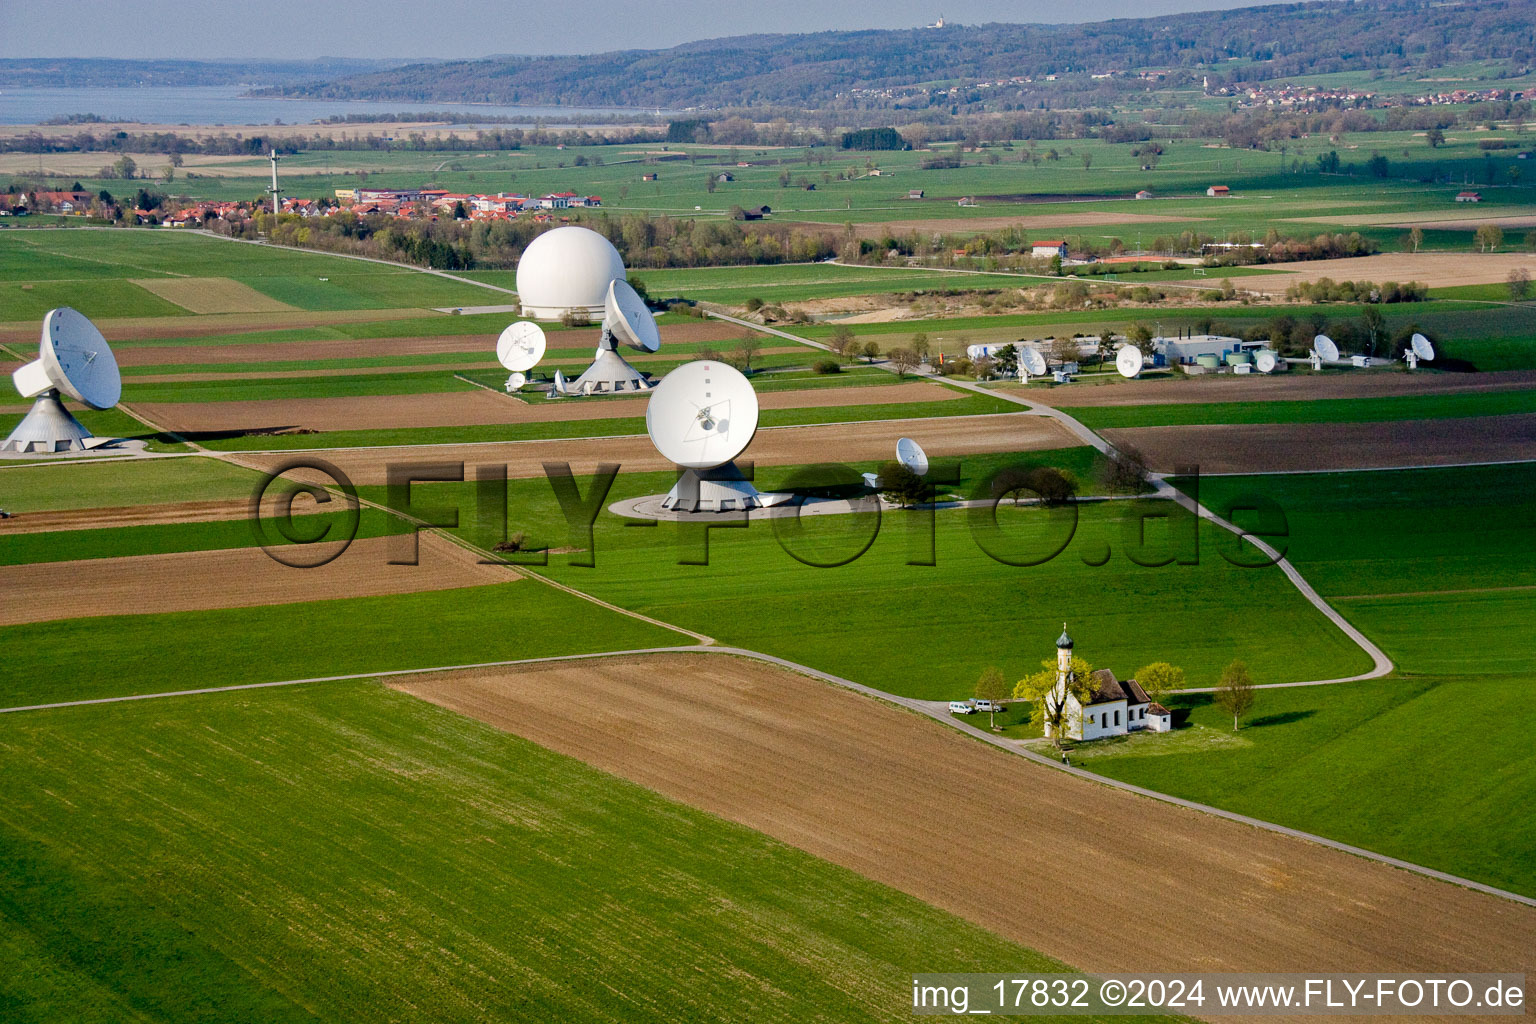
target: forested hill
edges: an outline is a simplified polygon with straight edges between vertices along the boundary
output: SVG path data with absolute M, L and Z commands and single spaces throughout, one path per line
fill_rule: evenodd
M 1089 75 L 1150 69 L 1211 73 L 1215 83 L 1356 70 L 1431 68 L 1466 60 L 1503 60 L 1514 74 L 1536 60 L 1536 0 L 1474 0 L 1462 4 L 1413 0 L 1333 0 L 1074 25 L 997 24 L 924 29 L 743 36 L 690 43 L 669 49 L 555 57 L 514 57 L 420 65 L 271 90 L 289 95 L 401 100 L 633 106 L 957 106 L 994 105 L 1020 83 L 982 97 L 966 93 L 968 85 L 1050 75 L 1077 76 L 1110 98 L 1131 85 Z M 961 85 L 960 91 L 912 87 L 932 83 Z

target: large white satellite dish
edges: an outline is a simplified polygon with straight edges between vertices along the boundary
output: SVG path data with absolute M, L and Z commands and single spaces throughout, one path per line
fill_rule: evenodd
M 1255 356 L 1255 366 L 1260 373 L 1267 374 L 1274 372 L 1278 365 L 1277 353 L 1269 350 L 1259 350 Z
M 663 501 L 663 508 L 691 512 L 716 512 L 750 509 L 764 504 L 763 498 L 732 462 L 750 444 L 758 425 L 759 409 L 756 394 L 747 378 L 730 366 L 717 361 L 693 361 L 674 369 L 656 386 L 646 408 L 647 432 L 659 453 L 685 470 Z
M 1121 376 L 1130 379 L 1136 378 L 1142 370 L 1144 363 L 1144 357 L 1139 348 L 1133 345 L 1127 345 L 1119 349 L 1116 358 L 1117 370 Z
M 1020 357 L 1020 364 L 1028 374 L 1036 376 L 1045 374 L 1048 369 L 1047 362 L 1044 356 L 1038 349 L 1031 347 L 1022 347 Z
M 929 469 L 929 460 L 919 443 L 910 438 L 903 437 L 898 440 L 896 447 L 898 462 L 910 469 L 919 477 L 925 476 Z
M 534 367 L 544 356 L 547 346 L 545 333 L 539 325 L 528 321 L 519 321 L 510 325 L 500 333 L 496 346 L 497 358 L 503 367 L 511 371 L 524 373 Z
M 1314 339 L 1314 351 L 1323 361 L 1330 362 L 1338 361 L 1340 357 L 1339 349 L 1332 339 L 1324 334 L 1317 334 Z
M 660 338 L 655 319 L 637 292 L 625 280 L 615 280 L 610 284 L 606 304 L 606 320 L 615 336 L 633 348 L 650 353 L 658 351 L 660 347 Z
M 568 389 L 583 394 L 607 394 L 648 390 L 652 384 L 646 375 L 629 364 L 616 350 L 620 342 L 643 352 L 656 352 L 660 346 L 660 336 L 654 319 L 636 291 L 621 278 L 609 282 L 603 325 L 594 361 Z
M 36 399 L 32 409 L 7 438 L 0 450 L 27 452 L 54 452 L 93 448 L 101 443 L 62 405 L 61 394 L 96 409 L 109 409 L 117 404 L 121 396 L 121 377 L 114 355 L 98 328 L 73 308 L 63 307 L 52 310 L 45 317 L 41 335 L 39 358 L 13 371 L 13 383 L 23 397 Z
M 1432 343 L 1423 335 L 1419 333 L 1414 333 L 1411 339 L 1412 350 L 1419 359 L 1431 362 L 1435 357 L 1435 352 Z

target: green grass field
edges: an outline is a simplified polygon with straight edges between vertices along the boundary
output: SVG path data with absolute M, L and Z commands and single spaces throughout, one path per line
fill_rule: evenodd
M 248 498 L 261 477 L 256 473 L 210 458 L 170 458 L 86 464 L 0 468 L 0 501 L 12 513 L 158 504 L 173 502 Z
M 1325 835 L 1536 896 L 1536 860 L 1525 809 L 1536 796 L 1536 759 L 1525 739 L 1533 720 L 1521 697 L 1536 680 L 1536 467 L 1517 465 L 1463 469 L 1207 479 L 1201 484 L 1201 500 L 1219 511 L 1246 492 L 1278 501 L 1290 521 L 1289 558 L 1322 593 L 1393 658 L 1399 671 L 1385 680 L 1325 687 L 1261 691 L 1247 727 L 1237 734 L 1204 694 L 1175 699 L 1195 728 L 1169 750 L 1154 735 L 1082 750 L 1094 771 Z M 1295 637 L 1276 632 L 1276 647 L 1301 653 Z
M 1195 424 L 1285 423 L 1349 423 L 1420 419 L 1477 417 L 1536 412 L 1536 389 L 1478 394 L 1459 394 L 1348 399 L 1122 406 L 1062 407 L 1064 411 L 1094 429 Z
M 6 717 L 0 725 L 0 771 L 7 780 L 7 811 L 0 833 L 0 1000 L 8 1020 L 301 1021 L 658 1021 L 721 1019 L 721 1011 L 761 1021 L 897 1021 L 909 1018 L 911 974 L 917 971 L 1060 970 L 1060 965 L 934 908 L 791 848 L 452 713 L 366 682 Z

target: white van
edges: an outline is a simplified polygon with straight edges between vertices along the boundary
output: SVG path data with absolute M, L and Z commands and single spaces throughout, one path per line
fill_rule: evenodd
M 953 714 L 969 714 L 974 713 L 977 709 L 973 704 L 963 701 L 951 701 L 948 706 L 949 712 Z
M 1004 706 L 1001 701 L 996 702 L 985 699 L 977 699 L 974 705 L 976 711 L 983 712 L 1001 712 L 1005 710 Z

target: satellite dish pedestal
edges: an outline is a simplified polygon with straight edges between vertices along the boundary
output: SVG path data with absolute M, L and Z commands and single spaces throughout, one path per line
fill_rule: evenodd
M 66 408 L 57 389 L 51 388 L 37 397 L 30 411 L 0 446 L 2 451 L 46 453 L 89 450 L 108 441 L 93 436 Z
M 631 365 L 618 353 L 616 343 L 606 326 L 592 363 L 575 381 L 568 384 L 568 390 L 578 393 L 615 393 L 627 391 L 647 391 L 651 386 L 648 376 Z
M 73 309 L 62 307 L 50 311 L 44 319 L 39 358 L 13 371 L 13 383 L 23 398 L 35 398 L 32 408 L 0 446 L 0 450 L 27 453 L 50 453 L 88 450 L 109 442 L 96 438 L 63 406 L 63 395 L 97 409 L 111 409 L 121 398 L 121 381 L 117 364 L 104 338 L 90 321 Z
M 720 466 L 704 469 L 685 468 L 661 504 L 664 509 L 685 512 L 714 512 L 746 510 L 766 506 L 764 497 L 732 461 Z

